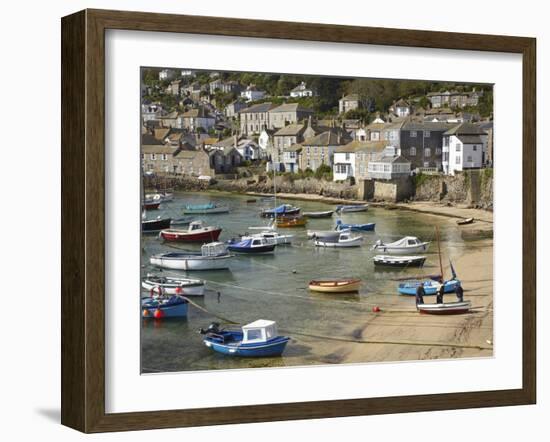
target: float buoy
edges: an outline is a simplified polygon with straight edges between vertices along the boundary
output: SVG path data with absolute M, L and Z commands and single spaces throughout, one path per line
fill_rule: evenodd
M 154 318 L 159 319 L 163 317 L 164 317 L 164 312 L 160 309 L 157 308 L 154 313 Z
M 182 288 L 178 286 L 177 288 L 176 286 L 175 293 L 179 295 L 179 294 L 183 294 L 183 290 Z
M 148 317 L 150 313 L 148 309 L 143 309 L 142 314 L 143 317 Z
M 372 311 L 376 313 L 381 311 L 379 307 L 377 306 L 376 306 L 372 308 Z

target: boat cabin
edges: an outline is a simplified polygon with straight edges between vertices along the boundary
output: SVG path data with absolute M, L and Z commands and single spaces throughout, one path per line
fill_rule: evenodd
M 243 344 L 248 343 L 261 343 L 266 342 L 278 336 L 277 324 L 273 321 L 269 320 L 260 319 L 253 322 L 242 327 L 243 333 Z
M 218 256 L 227 254 L 227 249 L 225 244 L 221 242 L 211 242 L 213 243 L 208 243 L 201 246 L 201 252 L 203 256 Z
M 414 237 L 405 237 L 406 238 L 403 238 L 404 243 L 409 246 L 418 245 L 422 244 L 422 243 L 418 238 Z
M 190 232 L 202 229 L 204 227 L 202 221 L 198 220 L 199 221 L 194 221 L 190 223 L 188 230 Z

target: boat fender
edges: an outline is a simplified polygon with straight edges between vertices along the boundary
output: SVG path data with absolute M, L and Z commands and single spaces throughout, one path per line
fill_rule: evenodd
M 380 307 L 376 306 L 375 305 L 372 309 L 372 312 L 377 313 L 381 311 Z
M 178 286 L 177 288 L 176 286 L 175 293 L 178 295 L 182 295 L 184 292 L 182 288 L 183 287 Z
M 153 315 L 155 319 L 162 319 L 160 318 L 164 317 L 164 312 L 159 308 L 158 308 L 154 311 L 154 315 Z
M 150 312 L 149 311 L 148 309 L 143 309 L 142 314 L 143 317 L 149 317 Z

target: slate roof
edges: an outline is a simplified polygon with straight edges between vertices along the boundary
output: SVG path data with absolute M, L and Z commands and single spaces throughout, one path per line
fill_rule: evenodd
M 464 144 L 482 144 L 483 142 L 480 136 L 478 135 L 458 135 L 458 139 Z
M 201 107 L 199 108 L 190 109 L 181 116 L 184 118 L 214 118 L 208 112 L 208 111 Z
M 305 130 L 305 125 L 303 124 L 290 124 L 280 129 L 274 133 L 274 136 L 291 136 L 298 135 L 304 132 Z
M 426 122 L 418 122 L 410 121 L 404 123 L 402 129 L 404 130 L 421 131 L 425 130 L 430 131 L 439 131 L 443 132 L 447 131 L 453 127 L 457 123 L 435 122 L 430 121 Z
M 304 141 L 302 144 L 306 146 L 332 146 L 339 145 L 343 144 L 344 139 L 333 131 L 325 131 L 309 139 Z
M 266 103 L 261 103 L 253 105 L 244 109 L 240 109 L 239 113 L 260 113 L 267 112 L 277 106 L 275 105 L 274 105 L 270 102 L 264 102 Z
M 335 148 L 335 153 L 349 153 L 361 151 L 382 151 L 387 146 L 388 142 L 386 141 L 363 141 L 355 140 L 345 145 Z
M 313 110 L 306 108 L 299 103 L 286 103 L 272 109 L 268 112 L 302 112 L 313 113 Z
M 485 132 L 478 126 L 472 123 L 464 122 L 454 126 L 445 132 L 444 135 L 476 135 L 485 134 Z
M 300 144 L 296 144 L 298 143 L 294 144 L 290 145 L 292 146 L 286 147 L 283 150 L 283 151 L 288 152 L 301 152 L 303 148 L 304 147 Z

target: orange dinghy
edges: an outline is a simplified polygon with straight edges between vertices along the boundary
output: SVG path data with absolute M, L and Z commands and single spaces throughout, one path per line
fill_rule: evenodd
M 361 283 L 361 279 L 343 279 L 339 280 L 316 280 L 310 281 L 309 285 L 309 289 L 312 291 L 327 293 L 344 293 L 355 292 L 359 291 Z
M 277 218 L 276 225 L 277 227 L 284 228 L 297 227 L 301 227 L 305 226 L 307 222 L 307 218 L 302 216 L 297 216 L 299 217 L 281 217 Z

